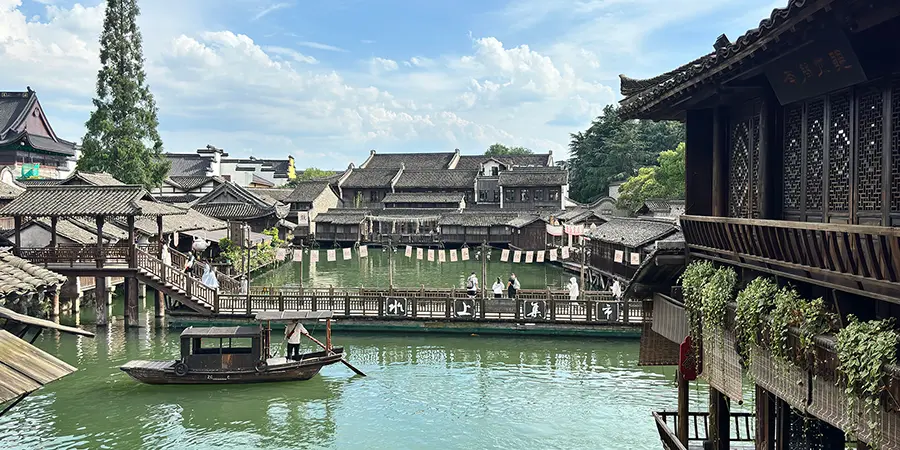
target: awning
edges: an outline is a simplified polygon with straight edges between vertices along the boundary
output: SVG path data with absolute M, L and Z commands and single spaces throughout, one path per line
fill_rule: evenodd
M 49 383 L 76 371 L 77 369 L 24 341 L 5 330 L 0 330 L 0 404 L 28 394 Z
M 193 237 L 197 237 L 211 241 L 217 242 L 223 238 L 229 237 L 227 228 L 222 230 L 207 231 L 205 230 L 191 230 L 181 231 L 180 233 Z M 250 231 L 250 235 L 251 243 L 255 245 L 264 242 L 269 242 L 273 239 L 271 236 Z

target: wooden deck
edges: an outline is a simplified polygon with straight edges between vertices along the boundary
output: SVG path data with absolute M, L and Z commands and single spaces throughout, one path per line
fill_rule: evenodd
M 164 370 L 170 368 L 175 362 L 174 360 L 168 361 L 161 361 L 139 360 L 132 360 L 121 366 L 124 369 L 136 369 L 159 370 Z

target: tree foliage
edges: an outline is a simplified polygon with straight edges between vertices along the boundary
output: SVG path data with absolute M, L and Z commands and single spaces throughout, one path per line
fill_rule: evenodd
M 489 147 L 485 153 L 485 156 L 492 156 L 490 157 L 499 156 L 524 155 L 528 155 L 533 154 L 533 151 L 524 147 L 509 147 L 499 143 L 495 143 Z
M 325 170 L 313 167 L 310 167 L 296 174 L 296 178 L 286 183 L 284 187 L 296 187 L 300 182 L 309 181 L 325 178 L 333 175 L 337 172 L 330 170 Z
M 604 108 L 602 115 L 593 121 L 588 129 L 571 135 L 569 164 L 570 170 L 570 197 L 576 201 L 589 202 L 608 194 L 609 184 L 635 175 L 640 167 L 649 166 L 661 152 L 671 149 L 684 140 L 684 129 L 682 124 L 677 122 L 660 122 L 628 120 L 622 120 L 614 106 L 609 105 Z
M 647 199 L 683 199 L 685 194 L 685 143 L 679 143 L 675 150 L 669 150 L 661 152 L 657 159 L 658 166 L 643 167 L 638 170 L 638 174 L 629 178 L 619 189 L 620 196 L 618 202 L 620 208 L 632 211 L 637 210 Z
M 93 102 L 95 108 L 86 124 L 87 132 L 83 139 L 82 153 L 77 166 L 78 170 L 106 172 L 127 184 L 140 184 L 150 188 L 160 185 L 167 175 L 171 163 L 162 155 L 163 144 L 157 130 L 158 122 L 156 104 L 147 84 L 143 67 L 142 38 L 136 22 L 139 10 L 135 0 L 107 0 L 104 28 L 100 37 L 100 58 L 101 66 L 97 78 L 97 95 Z

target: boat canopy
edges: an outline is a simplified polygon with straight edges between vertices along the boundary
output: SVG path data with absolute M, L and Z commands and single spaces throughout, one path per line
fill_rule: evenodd
M 223 338 L 246 337 L 259 337 L 261 331 L 259 326 L 235 326 L 231 327 L 190 327 L 184 330 L 181 334 L 181 338 Z
M 333 311 L 267 311 L 256 313 L 256 320 L 263 321 L 281 321 L 304 320 L 329 319 L 333 317 Z

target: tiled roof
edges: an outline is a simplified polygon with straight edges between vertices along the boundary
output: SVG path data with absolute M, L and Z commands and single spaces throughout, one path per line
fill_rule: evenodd
M 0 252 L 0 296 L 5 297 L 11 294 L 26 294 L 55 288 L 66 282 L 67 278 L 61 275 L 33 264 L 23 259 L 6 252 Z
M 0 138 L 12 127 L 20 123 L 23 118 L 23 114 L 29 109 L 36 98 L 33 92 L 2 92 L 0 95 Z
M 61 185 L 81 185 L 104 186 L 120 186 L 125 184 L 105 172 L 85 172 L 77 171 L 66 179 L 59 183 Z
M 375 153 L 364 167 L 367 169 L 399 169 L 403 165 L 408 169 L 418 170 L 429 169 L 447 169 L 450 162 L 456 153 L 450 152 L 448 153 L 389 153 L 383 154 Z
M 169 177 L 182 176 L 206 176 L 210 165 L 211 158 L 195 154 L 182 154 L 166 153 L 165 156 L 171 163 L 171 167 L 169 173 Z
M 156 197 L 160 201 L 172 204 L 180 204 L 191 203 L 198 199 L 199 195 L 193 194 L 165 195 L 157 194 Z
M 442 215 L 456 211 L 456 209 L 438 208 L 388 208 L 390 209 L 373 210 L 368 216 L 375 221 L 429 221 L 427 220 L 435 221 L 439 220 Z
M 646 206 L 649 211 L 657 213 L 667 213 L 671 212 L 673 206 L 678 205 L 683 205 L 685 200 L 671 200 L 655 199 L 651 199 L 644 202 L 644 206 Z
M 251 184 L 264 185 L 262 186 L 273 187 L 276 185 L 271 181 L 267 179 L 255 174 L 253 174 Z
M 281 201 L 289 202 L 310 203 L 316 200 L 322 193 L 325 189 L 329 189 L 329 183 L 326 181 L 309 181 L 305 182 L 299 182 L 294 189 Z
M 624 245 L 631 248 L 637 248 L 675 233 L 677 229 L 671 221 L 648 219 L 620 218 L 609 218 L 609 221 L 599 226 L 594 230 L 587 233 L 589 238 L 605 242 Z
M 200 230 L 210 231 L 223 229 L 227 228 L 227 223 L 223 221 L 207 215 L 193 209 L 188 209 L 185 214 L 163 216 L 163 234 L 169 234 L 175 231 Z M 158 232 L 156 220 L 141 217 L 135 221 L 135 228 L 143 233 L 154 237 Z
M 32 147 L 38 149 L 74 157 L 76 151 L 74 143 L 61 139 L 55 140 L 49 137 L 29 133 L 25 132 L 25 138 Z
M 150 195 L 140 186 L 123 185 L 119 186 L 99 186 L 81 185 L 79 186 L 34 186 L 29 188 L 6 206 L 0 208 L 0 216 L 13 216 L 18 215 L 31 216 L 38 215 L 46 217 L 51 216 L 95 216 L 99 215 L 116 216 L 143 215 L 160 215 L 184 212 L 169 205 L 143 200 Z
M 465 198 L 465 194 L 461 193 L 451 193 L 438 192 L 434 193 L 388 193 L 382 201 L 384 203 L 451 203 L 458 204 Z
M 291 189 L 283 189 L 261 188 L 247 188 L 247 190 L 261 197 L 267 197 L 273 201 L 285 202 L 288 196 L 290 196 L 294 191 Z
M 464 212 L 462 213 L 456 213 L 444 214 L 439 221 L 438 225 L 464 226 L 483 227 L 498 225 L 509 225 L 509 222 L 519 217 L 519 214 L 514 212 L 512 213 L 470 213 Z
M 97 240 L 96 233 L 87 230 L 83 227 L 67 219 L 58 220 L 57 227 L 57 234 L 60 236 L 72 241 L 77 244 L 86 245 L 96 245 Z M 46 218 L 40 218 L 31 222 L 34 226 L 38 226 L 47 230 L 51 230 L 50 220 Z M 107 227 L 105 223 L 104 230 L 105 232 Z M 104 233 L 107 240 L 109 236 Z M 28 227 L 27 223 L 24 227 Z
M 511 226 L 517 228 L 521 228 L 531 224 L 538 220 L 542 220 L 542 218 L 538 216 L 534 215 L 522 215 L 511 220 L 507 223 Z
M 222 219 L 251 219 L 266 216 L 273 213 L 272 208 L 261 207 L 256 205 L 240 203 L 210 203 L 208 204 L 197 204 L 192 207 L 202 213 L 210 216 Z
M 561 186 L 568 183 L 568 172 L 562 169 L 554 168 L 518 168 L 513 170 L 501 172 L 499 176 L 499 185 L 506 187 L 529 187 L 552 186 Z
M 482 163 L 491 159 L 495 159 L 508 167 L 525 167 L 529 166 L 538 167 L 547 167 L 549 163 L 551 154 L 547 153 L 548 154 L 517 155 L 497 156 L 493 157 L 482 155 L 465 155 L 461 156 L 454 169 L 480 169 Z
M 661 103 L 670 103 L 683 96 L 698 86 L 700 81 L 710 82 L 730 76 L 735 70 L 748 70 L 747 64 L 742 64 L 742 59 L 754 58 L 752 65 L 761 65 L 768 59 L 758 56 L 768 48 L 763 43 L 773 40 L 819 10 L 828 6 L 831 2 L 827 1 L 815 2 L 808 0 L 789 0 L 786 7 L 773 10 L 769 18 L 763 19 L 757 27 L 748 31 L 732 43 L 727 42 L 720 49 L 692 61 L 673 70 L 649 79 L 633 79 L 620 74 L 621 92 L 624 97 L 619 112 L 625 118 L 644 117 L 652 109 L 661 107 Z
M 21 180 L 16 180 L 16 182 L 22 185 L 27 187 L 36 186 L 51 186 L 58 185 L 65 180 L 59 179 L 25 179 Z
M 59 231 L 60 224 L 67 223 L 80 228 L 90 233 L 91 239 L 84 243 L 96 243 L 96 222 L 91 219 L 73 217 L 59 220 L 57 226 Z M 106 221 L 103 226 L 102 231 L 104 238 L 115 240 L 124 240 L 128 238 L 128 232 L 124 224 L 120 226 L 115 220 L 110 221 Z M 47 218 L 39 218 L 38 220 L 49 228 L 50 226 L 50 220 Z
M 421 188 L 426 189 L 474 189 L 477 170 L 461 170 L 457 169 L 449 170 L 404 170 L 395 184 L 395 189 Z
M 338 209 L 332 208 L 325 212 L 317 215 L 314 220 L 317 223 L 348 224 L 359 224 L 369 215 L 370 211 L 365 209 Z
M 0 182 L 0 200 L 11 200 L 15 198 L 22 193 L 25 189 L 2 182 Z
M 391 182 L 397 174 L 399 169 L 370 169 L 353 169 L 347 178 L 341 185 L 342 188 L 355 188 L 359 189 L 374 188 L 390 188 Z
M 217 185 L 225 181 L 220 176 L 203 176 L 169 176 L 170 180 L 185 190 L 190 190 L 201 186 L 210 181 L 214 181 Z
M 242 187 L 232 182 L 222 184 L 209 193 L 200 198 L 194 203 L 193 208 L 204 214 L 221 219 L 251 219 L 271 215 L 283 218 L 288 214 L 289 208 L 280 202 L 266 195 L 254 193 L 250 189 Z
M 224 163 L 231 163 L 245 165 L 260 165 L 260 170 L 273 172 L 277 175 L 287 175 L 290 165 L 290 160 L 286 159 L 258 159 L 254 157 L 249 158 L 227 158 L 220 160 Z

